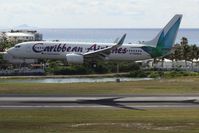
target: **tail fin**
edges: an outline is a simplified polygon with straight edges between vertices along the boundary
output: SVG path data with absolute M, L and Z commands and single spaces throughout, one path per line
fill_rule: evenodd
M 153 40 L 143 43 L 146 44 L 150 46 L 156 47 L 156 51 L 155 49 L 157 55 L 155 56 L 162 56 L 168 54 L 168 53 L 172 48 L 175 42 L 176 38 L 178 32 L 182 17 L 182 15 L 175 15 L 171 20 L 160 32 Z

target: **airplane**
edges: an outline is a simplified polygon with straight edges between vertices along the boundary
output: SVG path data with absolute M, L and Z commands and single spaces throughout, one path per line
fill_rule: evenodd
M 50 59 L 63 60 L 70 64 L 82 64 L 86 62 L 95 62 L 99 60 L 120 61 L 137 61 L 155 58 L 164 56 L 170 54 L 170 53 L 175 42 L 178 31 L 181 23 L 182 15 L 176 14 L 170 21 L 157 35 L 155 38 L 150 41 L 139 44 L 124 44 L 124 39 L 125 41 L 126 33 L 119 39 L 118 39 L 113 43 L 99 43 L 77 42 L 61 42 L 39 41 L 25 42 L 17 44 L 13 47 L 7 50 L 6 53 L 16 58 L 25 59 Z

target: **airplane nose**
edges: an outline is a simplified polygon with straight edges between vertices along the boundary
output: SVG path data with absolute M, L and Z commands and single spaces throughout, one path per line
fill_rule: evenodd
M 7 53 L 14 56 L 15 52 L 13 51 L 15 51 L 13 47 L 11 49 L 10 47 L 7 51 Z
M 9 48 L 8 50 L 7 48 L 7 53 L 10 53 L 11 52 L 13 48 Z

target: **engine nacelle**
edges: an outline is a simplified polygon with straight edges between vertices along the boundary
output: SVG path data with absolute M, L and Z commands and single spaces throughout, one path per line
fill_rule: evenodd
M 69 64 L 83 64 L 84 63 L 84 59 L 83 55 L 76 54 L 72 53 L 73 54 L 68 54 L 66 55 L 66 59 Z

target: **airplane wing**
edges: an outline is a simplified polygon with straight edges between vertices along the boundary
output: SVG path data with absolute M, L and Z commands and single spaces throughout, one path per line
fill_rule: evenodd
M 102 49 L 95 51 L 88 52 L 83 54 L 84 58 L 87 59 L 91 58 L 100 59 L 105 59 L 109 54 L 110 56 L 111 50 L 112 50 L 119 47 L 123 44 L 126 37 L 126 34 L 124 34 L 121 38 L 115 45 Z

